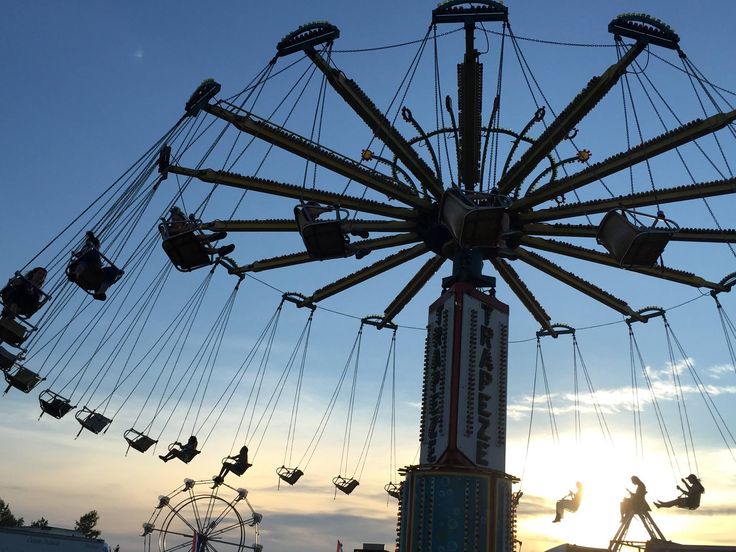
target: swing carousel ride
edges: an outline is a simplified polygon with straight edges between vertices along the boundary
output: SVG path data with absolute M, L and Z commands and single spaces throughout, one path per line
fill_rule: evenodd
M 376 327 L 391 338 L 367 437 L 354 471 L 349 470 L 345 443 L 334 490 L 349 495 L 358 489 L 384 395 L 391 394 L 391 479 L 383 489 L 398 502 L 397 551 L 441 550 L 512 551 L 521 547 L 515 521 L 522 496 L 506 463 L 509 302 L 524 308 L 539 327 L 529 427 L 536 407 L 547 411 L 553 436 L 558 432 L 541 342 L 573 340 L 575 434 L 581 434 L 581 412 L 591 412 L 604 435 L 612 433 L 572 326 L 552 322 L 545 300 L 571 317 L 570 302 L 584 295 L 613 312 L 629 331 L 634 441 L 641 442 L 643 404 L 650 404 L 677 482 L 684 474 L 669 426 L 680 424 L 689 471 L 699 473 L 693 436 L 695 407 L 685 404 L 686 387 L 702 398 L 705 421 L 715 427 L 732 461 L 736 444 L 718 399 L 693 365 L 662 307 L 636 308 L 619 295 L 639 297 L 640 282 L 689 287 L 714 300 L 733 365 L 735 329 L 721 301 L 736 280 L 734 274 L 699 275 L 694 249 L 733 262 L 736 231 L 718 222 L 736 185 L 729 161 L 736 144 L 730 93 L 708 80 L 681 48 L 679 35 L 665 23 L 645 14 L 624 14 L 609 22 L 616 57 L 559 108 L 550 102 L 509 22 L 509 9 L 500 2 L 448 0 L 432 11 L 430 29 L 413 45 L 417 50 L 387 108 L 380 110 L 346 68 L 336 65 L 338 28 L 325 20 L 306 24 L 282 38 L 273 57 L 240 93 L 221 98 L 221 84 L 209 78 L 193 92 L 178 122 L 16 274 L 3 291 L 0 361 L 8 389 L 30 393 L 39 388 L 41 416 L 62 419 L 73 413 L 81 433 L 104 434 L 129 403 L 141 407 L 123 436 L 129 452 L 147 453 L 163 445 L 164 430 L 182 420 L 176 437 L 159 459 L 192 463 L 229 409 L 245 403 L 233 444 L 243 443 L 239 453 L 224 458 L 222 472 L 205 483 L 191 480 L 162 498 L 143 532 L 149 550 L 257 550 L 259 519 L 242 490 L 225 483 L 249 470 L 283 395 L 293 394 L 283 463 L 276 471 L 281 485 L 295 486 L 305 475 L 339 399 L 349 395 L 344 435 L 349 436 L 355 404 L 361 395 L 356 383 L 363 330 Z M 363 317 L 350 352 L 305 453 L 296 461 L 294 441 L 313 319 L 337 294 L 348 296 L 373 281 L 402 284 L 390 298 L 371 293 L 371 305 L 385 301 L 382 314 Z M 396 471 L 395 399 L 397 318 L 414 298 L 424 298 L 432 282 L 441 294 L 429 307 L 422 388 L 419 461 Z M 294 286 L 307 273 L 324 278 L 321 288 L 282 293 L 280 302 L 238 365 L 223 377 L 215 369 L 241 287 L 279 268 Z M 639 326 L 657 320 L 663 321 L 678 417 L 669 416 L 635 337 Z M 280 375 L 266 374 L 282 312 L 293 307 L 304 313 L 304 324 Z M 608 549 L 637 544 L 627 539 L 628 524 L 638 516 L 653 543 L 667 541 L 643 506 L 625 515 Z M 199 313 L 211 290 L 232 279 L 235 285 L 209 327 Z M 202 274 L 192 293 L 165 300 L 175 272 Z M 361 134 L 346 123 L 352 117 L 370 134 L 358 153 L 339 151 Z M 463 46 L 451 85 L 440 52 Z M 495 54 L 494 71 L 485 72 L 481 56 Z M 152 332 L 152 312 L 171 321 Z M 669 72 L 665 88 L 657 83 L 657 68 Z M 257 234 L 258 240 L 232 239 L 232 233 Z M 272 255 L 292 243 L 299 250 Z M 256 538 L 246 538 L 247 526 L 255 527 Z M 325 279 L 344 267 L 348 275 Z

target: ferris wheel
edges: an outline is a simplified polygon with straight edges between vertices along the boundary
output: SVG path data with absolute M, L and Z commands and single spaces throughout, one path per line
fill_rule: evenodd
M 549 102 L 509 22 L 509 9 L 499 2 L 450 0 L 437 7 L 388 109 L 380 110 L 349 71 L 336 63 L 339 28 L 321 20 L 291 31 L 276 46 L 275 55 L 240 94 L 220 98 L 222 85 L 208 78 L 185 103 L 184 114 L 79 221 L 94 232 L 59 235 L 53 244 L 59 252 L 46 263 L 49 283 L 21 270 L 2 296 L 7 315 L 0 320 L 0 362 L 9 387 L 28 393 L 45 380 L 48 386 L 39 397 L 42 413 L 60 419 L 74 410 L 80 433 L 104 434 L 134 393 L 145 395 L 142 408 L 124 437 L 130 450 L 150 451 L 191 400 L 175 440 L 161 459 L 191 462 L 198 455 L 251 365 L 256 367 L 252 415 L 283 305 L 305 307 L 306 321 L 290 359 L 245 439 L 261 441 L 289 377 L 298 375 L 286 445 L 291 452 L 313 313 L 327 300 L 388 273 L 402 282 L 399 292 L 383 298 L 381 315 L 362 318 L 357 338 L 322 420 L 329 419 L 341 390 L 349 389 L 352 406 L 363 327 L 395 330 L 401 313 L 448 264 L 453 269 L 441 282 L 442 300 L 432 305 L 425 358 L 420 463 L 409 470 L 405 486 L 391 480 L 384 489 L 407 509 L 417 507 L 444 469 L 478 491 L 472 512 L 478 522 L 484 499 L 492 503 L 499 542 L 512 543 L 515 506 L 509 490 L 516 479 L 504 470 L 508 313 L 497 290 L 508 291 L 541 327 L 536 339 L 576 334 L 573 327 L 554 323 L 541 292 L 556 281 L 613 311 L 632 327 L 660 317 L 667 324 L 665 309 L 634 307 L 608 287 L 611 281 L 580 276 L 594 265 L 647 280 L 672 282 L 718 295 L 730 291 L 735 277 L 725 273 L 709 279 L 694 273 L 699 267 L 678 246 L 722 245 L 726 256 L 736 230 L 722 226 L 717 202 L 734 192 L 735 181 L 727 157 L 734 147 L 736 113 L 721 89 L 713 85 L 684 53 L 677 33 L 663 22 L 643 14 L 623 14 L 609 23 L 616 59 L 559 110 Z M 246 359 L 209 410 L 205 398 L 242 282 L 257 273 L 315 265 L 323 261 L 353 270 L 316 288 L 285 293 Z M 205 276 L 150 347 L 141 347 L 148 321 L 175 270 Z M 181 362 L 215 275 L 232 275 L 234 288 L 185 363 Z M 648 64 L 661 59 L 691 88 L 690 117 L 680 115 L 650 74 Z M 441 51 L 457 32 L 465 36 L 455 95 L 443 77 Z M 371 134 L 359 151 L 339 151 L 354 138 L 342 134 L 341 121 L 330 128 L 331 109 L 341 117 L 352 114 Z M 621 142 L 602 159 L 586 141 L 612 147 L 594 136 L 602 121 L 620 123 Z M 494 76 L 486 76 L 477 43 L 481 39 L 498 45 Z M 277 470 L 279 480 L 294 486 L 305 473 L 305 464 L 285 461 Z M 698 385 L 729 448 L 736 445 L 705 385 Z M 350 474 L 342 468 L 332 484 L 346 495 L 357 489 L 361 468 Z M 370 444 L 395 349 L 392 341 L 365 448 Z M 517 79 L 529 101 L 509 97 L 507 70 L 515 57 Z M 407 550 L 418 546 L 427 527 L 416 526 L 400 537 Z M 163 525 L 187 542 L 176 507 Z M 322 421 L 301 460 L 308 463 L 325 429 Z M 222 244 L 230 233 L 260 234 L 264 239 Z M 246 457 L 229 457 L 237 476 L 251 467 Z M 84 315 L 90 321 L 74 337 L 67 321 Z M 415 81 L 424 78 L 429 99 L 419 100 Z M 200 201 L 194 211 L 178 207 L 192 196 Z M 730 320 L 721 318 L 727 340 L 734 336 Z M 198 519 L 194 527 L 205 539 L 208 524 Z M 163 261 L 159 270 L 145 272 L 152 258 Z M 682 268 L 668 264 L 670 258 L 692 262 Z M 269 92 L 273 83 L 281 81 L 280 97 Z M 243 194 L 219 198 L 225 188 Z M 688 226 L 710 218 L 709 228 Z M 307 89 L 317 96 L 307 110 Z M 688 218 L 696 208 L 702 212 L 692 224 Z M 595 393 L 584 367 L 585 386 Z M 91 346 L 94 327 L 102 336 Z
M 264 548 L 259 543 L 259 527 L 263 517 L 254 511 L 247 497 L 249 492 L 243 488 L 236 489 L 226 485 L 220 485 L 214 493 L 209 492 L 210 481 L 195 481 L 187 478 L 182 485 L 170 493 L 159 497 L 157 505 L 148 521 L 143 524 L 144 550 L 148 552 L 154 550 L 161 552 L 172 552 L 178 550 L 192 550 L 198 552 L 232 550 L 242 551 L 249 550 L 260 551 Z M 245 504 L 247 512 L 242 515 L 240 511 Z

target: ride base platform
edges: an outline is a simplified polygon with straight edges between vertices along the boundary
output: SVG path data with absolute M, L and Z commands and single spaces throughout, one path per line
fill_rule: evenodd
M 635 547 L 646 552 L 736 552 L 736 546 L 703 545 L 685 544 L 681 544 L 669 541 L 651 540 L 647 542 Z M 593 548 L 566 543 L 547 550 L 546 552 L 607 552 L 608 548 Z

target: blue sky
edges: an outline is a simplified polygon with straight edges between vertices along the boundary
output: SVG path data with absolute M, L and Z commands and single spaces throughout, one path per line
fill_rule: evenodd
M 359 82 L 380 107 L 387 106 L 416 49 L 416 45 L 370 53 L 339 52 L 420 39 L 426 30 L 434 2 L 308 3 L 289 0 L 275 4 L 244 2 L 146 2 L 106 3 L 6 2 L 0 29 L 0 59 L 7 80 L 0 91 L 1 215 L 7 229 L 0 241 L 5 276 L 20 268 L 181 116 L 184 102 L 203 79 L 211 76 L 223 85 L 222 98 L 238 93 L 273 56 L 278 39 L 304 22 L 325 18 L 341 28 L 334 63 Z M 520 270 L 556 321 L 579 327 L 613 324 L 578 332 L 578 341 L 612 430 L 614 445 L 603 442 L 590 408 L 582 408 L 583 441 L 573 439 L 572 353 L 569 339 L 543 340 L 542 346 L 562 443 L 552 442 L 542 389 L 538 386 L 529 456 L 525 454 L 535 360 L 534 321 L 502 284 L 497 295 L 512 306 L 509 472 L 524 476 L 521 527 L 525 550 L 543 550 L 560 541 L 604 545 L 615 531 L 617 502 L 634 472 L 648 483 L 651 498 L 671 498 L 676 480 L 691 469 L 677 440 L 679 472 L 670 468 L 650 405 L 643 394 L 644 454 L 637 457 L 632 444 L 631 384 L 627 330 L 617 314 L 529 270 Z M 175 488 L 184 477 L 209 478 L 231 447 L 251 383 L 246 379 L 200 456 L 190 466 L 162 464 L 150 455 L 125 454 L 121 432 L 134 423 L 159 364 L 155 363 L 105 435 L 75 437 L 79 425 L 72 419 L 38 421 L 37 399 L 13 391 L 0 400 L 0 438 L 7 446 L 0 462 L 0 496 L 29 521 L 43 515 L 56 525 L 68 526 L 85 511 L 96 507 L 107 542 L 135 550 L 140 523 L 148 518 L 158 495 Z M 327 550 L 338 537 L 351 549 L 363 542 L 392 542 L 396 504 L 387 502 L 381 488 L 389 476 L 388 405 L 385 397 L 361 486 L 354 496 L 334 498 L 329 479 L 338 473 L 347 403 L 343 394 L 307 477 L 295 487 L 276 492 L 274 470 L 283 460 L 294 388 L 291 379 L 253 469 L 237 482 L 249 488 L 253 505 L 264 513 L 263 540 L 266 550 L 285 551 L 298 538 L 306 551 Z M 712 82 L 736 91 L 731 25 L 735 7 L 729 2 L 694 3 L 678 2 L 508 2 L 512 26 L 517 36 L 587 44 L 612 44 L 606 23 L 621 11 L 646 11 L 664 20 L 680 33 L 684 51 Z M 362 316 L 381 312 L 412 273 L 403 269 L 324 302 L 342 315 L 320 309 L 315 315 L 295 448 L 299 457 L 313 433 L 346 360 Z M 734 466 L 678 353 L 674 362 L 694 425 L 698 465 L 707 491 L 702 509 L 695 513 L 666 512 L 656 518 L 672 540 L 728 542 L 728 536 L 715 529 L 733 519 Z M 667 313 L 673 329 L 733 431 L 736 379 L 712 299 L 704 297 Z M 436 278 L 399 317 L 397 363 L 398 463 L 416 462 L 423 334 L 427 306 L 440 291 Z M 550 104 L 559 112 L 589 79 L 615 61 L 615 50 L 520 42 Z M 221 393 L 278 304 L 278 292 L 247 278 L 239 294 L 206 399 L 208 405 Z M 652 304 L 668 308 L 700 296 L 696 289 L 570 262 L 567 266 L 640 308 Z M 359 376 L 351 464 L 356 462 L 376 400 L 391 335 L 366 328 Z M 635 327 L 641 350 L 674 436 L 680 435 L 665 335 L 659 320 Z M 582 124 L 577 145 L 590 148 L 596 161 L 624 148 L 618 88 Z M 326 144 L 356 159 L 371 135 L 333 95 L 328 97 L 323 136 Z M 279 289 L 308 293 L 357 267 L 353 261 L 337 261 L 256 275 Z M 676 245 L 667 249 L 672 264 L 717 280 L 734 270 L 734 257 L 725 246 Z M 142 340 L 149 342 L 166 327 L 205 275 L 173 273 Z M 699 115 L 686 78 L 652 57 L 645 68 L 685 120 Z M 504 124 L 518 130 L 534 111 L 513 57 L 508 54 Z M 234 285 L 232 278 L 217 272 L 183 359 L 193 355 Z M 307 314 L 286 304 L 269 365 L 276 379 L 292 351 Z M 426 55 L 406 102 L 425 128 L 433 128 L 431 55 Z M 299 249 L 298 237 L 281 235 L 261 239 L 235 235 L 239 262 Z M 590 508 L 551 528 L 552 505 L 583 473 L 589 486 Z M 301 183 L 303 164 L 276 151 L 261 170 L 264 177 Z M 288 217 L 291 203 L 249 196 L 236 217 Z M 439 38 L 445 91 L 451 91 L 462 42 L 458 34 Z M 303 63 L 274 80 L 255 111 L 265 116 L 307 66 Z M 705 207 L 695 202 L 666 212 L 684 226 L 714 227 Z M 307 135 L 315 102 L 314 82 L 287 126 Z M 652 165 L 659 187 L 688 183 L 678 164 L 668 159 Z M 226 218 L 240 193 L 219 190 L 204 218 Z M 484 58 L 488 92 L 494 84 L 498 39 L 491 35 Z M 735 203 L 727 196 L 710 202 L 719 222 L 729 227 Z M 84 361 L 83 351 L 71 360 L 50 359 L 58 369 L 68 361 L 58 385 L 67 384 Z M 644 137 L 662 132 L 643 99 L 641 110 Z M 688 151 L 698 180 L 717 178 L 695 151 Z M 101 402 L 123 363 L 118 359 L 90 404 Z M 184 200 L 195 207 L 209 189 L 196 182 Z M 240 172 L 255 169 L 264 148 L 245 156 Z M 173 441 L 184 412 L 178 411 L 161 441 Z M 149 280 L 165 259 L 158 249 L 146 269 Z M 163 182 L 157 202 L 171 198 L 176 182 Z M 69 336 L 82 334 L 85 318 L 70 326 Z M 627 191 L 628 179 L 610 179 L 614 189 Z M 113 409 L 121 404 L 130 383 L 112 399 Z M 731 296 L 721 297 L 727 313 L 736 310 Z M 703 148 L 717 153 L 714 142 L 703 140 Z M 411 129 L 400 120 L 396 127 L 409 136 Z M 606 520 L 589 532 L 592 517 Z M 151 210 L 145 223 L 153 226 L 157 214 Z M 733 137 L 722 143 L 732 153 Z M 104 369 L 99 358 L 91 370 Z

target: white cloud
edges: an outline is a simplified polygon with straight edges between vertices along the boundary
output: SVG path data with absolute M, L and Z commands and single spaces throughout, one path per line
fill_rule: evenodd
M 734 369 L 733 365 L 729 364 L 723 364 L 721 365 L 717 365 L 710 368 L 708 372 L 713 379 L 720 379 L 724 375 L 733 373 Z
M 688 396 L 698 396 L 702 392 L 692 379 L 689 371 L 695 369 L 695 361 L 690 357 L 673 364 L 667 362 L 661 370 L 648 365 L 644 368 L 651 384 L 651 392 L 643 376 L 638 373 L 637 398 L 638 410 L 645 410 L 653 401 L 652 392 L 657 401 L 675 401 L 680 393 L 688 400 Z M 620 387 L 597 389 L 594 397 L 586 390 L 581 390 L 577 397 L 572 393 L 537 394 L 533 408 L 539 412 L 547 411 L 548 398 L 556 415 L 565 414 L 577 410 L 582 413 L 595 412 L 596 404 L 605 415 L 632 410 L 634 401 L 634 389 L 629 385 Z M 719 380 L 721 375 L 734 369 L 729 365 L 719 365 L 706 370 L 700 377 L 703 387 L 711 396 L 724 395 L 736 395 L 736 385 L 717 385 L 706 380 Z M 511 420 L 521 420 L 530 414 L 532 403 L 532 395 L 524 395 L 508 405 L 508 415 Z M 679 381 L 679 391 L 673 376 L 673 367 Z

